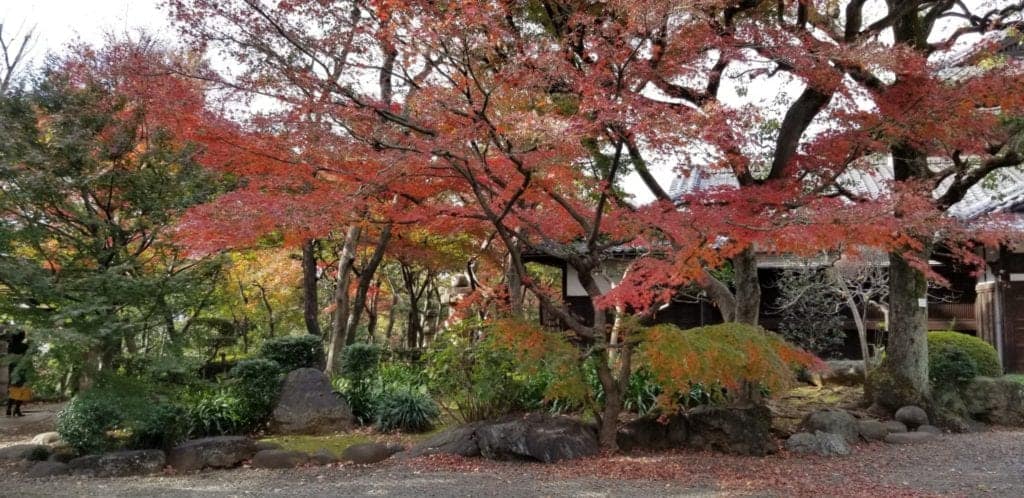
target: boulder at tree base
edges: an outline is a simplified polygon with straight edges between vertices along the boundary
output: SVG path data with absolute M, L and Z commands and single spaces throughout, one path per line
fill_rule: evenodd
M 279 399 L 271 415 L 270 428 L 272 432 L 280 434 L 323 435 L 351 429 L 353 425 L 353 414 L 343 398 L 334 392 L 329 379 L 323 372 L 309 367 L 291 371 L 286 377 L 282 386 Z

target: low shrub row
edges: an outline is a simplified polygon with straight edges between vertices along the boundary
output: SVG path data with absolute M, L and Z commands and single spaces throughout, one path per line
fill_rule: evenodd
M 322 366 L 323 352 L 319 338 L 311 336 L 292 336 L 268 340 L 261 348 L 259 357 L 238 361 L 225 377 L 215 382 L 203 382 L 197 375 L 184 379 L 175 376 L 172 382 L 162 382 L 160 377 L 140 375 L 135 370 L 102 375 L 92 388 L 75 396 L 57 416 L 57 429 L 63 439 L 80 453 L 94 453 L 120 448 L 168 448 L 189 437 L 253 433 L 263 428 L 270 416 L 279 393 L 284 374 L 297 368 Z

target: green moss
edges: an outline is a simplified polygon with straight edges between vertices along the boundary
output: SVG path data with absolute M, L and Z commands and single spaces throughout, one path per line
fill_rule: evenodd
M 366 430 L 320 436 L 295 435 L 291 436 L 279 435 L 262 438 L 261 441 L 272 443 L 279 445 L 284 449 L 309 453 L 314 453 L 320 450 L 326 450 L 331 453 L 337 455 L 350 446 L 357 444 L 376 442 L 385 443 L 397 443 L 410 446 L 444 429 L 438 428 L 433 431 L 420 434 L 382 434 Z
M 291 436 L 273 436 L 261 440 L 279 445 L 284 449 L 309 453 L 314 453 L 320 450 L 326 450 L 333 454 L 339 454 L 346 448 L 352 445 L 377 441 L 376 435 L 369 433 L 358 432 L 323 436 L 307 436 L 303 435 Z
M 929 332 L 928 337 L 929 359 L 929 369 L 931 370 L 942 355 L 950 350 L 958 350 L 964 352 L 973 359 L 977 367 L 978 375 L 992 377 L 999 377 L 1003 373 L 999 361 L 998 354 L 994 348 L 982 339 L 962 333 L 950 331 L 941 331 L 937 332 Z
M 1024 384 L 1024 374 L 1009 374 L 1005 376 L 1006 379 L 1014 381 L 1019 383 Z

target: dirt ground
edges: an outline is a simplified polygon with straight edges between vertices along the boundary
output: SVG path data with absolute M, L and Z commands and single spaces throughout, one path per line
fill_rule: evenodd
M 8 417 L 0 418 L 0 446 L 5 446 L 30 439 L 37 434 L 54 430 L 56 414 L 64 405 L 60 403 L 30 403 L 23 406 L 22 411 L 25 417 Z
M 961 496 L 1024 497 L 1024 430 L 994 430 L 971 434 L 945 434 L 928 443 L 897 447 L 879 443 L 858 445 L 850 457 L 830 458 L 792 455 L 784 451 L 764 458 L 731 456 L 689 451 L 634 455 L 608 455 L 551 465 L 501 462 L 441 456 L 405 461 L 392 460 L 375 466 L 338 465 L 277 471 L 243 468 L 192 474 L 110 479 L 63 477 L 41 480 L 19 477 L 16 466 L 0 467 L 0 495 L 5 496 L 322 496 L 385 496 L 408 497 L 455 496 L 585 496 L 590 497 L 623 496 Z M 51 430 L 57 405 L 33 405 L 22 419 L 0 418 L 0 447 L 28 440 L 36 433 Z M 796 394 L 802 405 L 834 397 L 837 393 Z

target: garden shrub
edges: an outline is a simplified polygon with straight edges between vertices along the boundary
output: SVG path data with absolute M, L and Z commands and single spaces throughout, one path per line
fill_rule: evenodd
M 57 429 L 64 441 L 80 453 L 92 453 L 105 451 L 123 446 L 142 447 L 149 444 L 160 445 L 177 438 L 186 433 L 182 418 L 167 415 L 175 409 L 167 407 L 170 403 L 165 397 L 158 394 L 161 390 L 156 386 L 133 379 L 110 375 L 99 378 L 94 387 L 75 396 L 57 416 Z M 152 433 L 158 428 L 166 434 L 157 436 Z
M 431 430 L 440 414 L 438 406 L 428 395 L 419 390 L 407 389 L 396 389 L 382 392 L 376 408 L 378 428 L 382 431 L 388 431 L 399 430 L 405 432 L 423 432 Z
M 244 417 L 241 411 L 242 402 L 238 396 L 232 389 L 222 386 L 204 388 L 185 394 L 184 403 L 189 437 L 200 437 L 226 435 L 232 435 L 241 432 Z
M 260 357 L 276 362 L 285 373 L 301 368 L 312 368 L 321 369 L 324 363 L 324 351 L 321 339 L 315 335 L 306 334 L 302 335 L 287 336 L 270 339 L 264 342 L 260 349 Z
M 510 413 L 532 410 L 541 406 L 548 384 L 542 369 L 531 369 L 519 361 L 516 354 L 494 334 L 488 334 L 485 339 L 474 342 L 458 329 L 453 329 L 438 336 L 426 354 L 426 370 L 429 392 L 437 398 L 446 411 L 456 418 L 466 422 L 489 419 Z
M 376 403 L 381 391 L 379 381 L 380 362 L 382 354 L 382 348 L 377 345 L 362 343 L 355 343 L 348 346 L 342 351 L 340 369 L 341 378 L 334 382 L 334 386 L 345 398 L 357 421 L 362 424 L 372 424 L 376 418 Z
M 184 417 L 188 422 L 188 434 L 192 437 L 245 434 L 257 431 L 265 425 L 271 414 L 280 392 L 282 381 L 281 369 L 277 362 L 262 358 L 240 360 L 229 372 L 227 380 L 221 384 L 209 384 L 197 386 L 182 395 L 182 402 L 184 409 Z
M 401 361 L 387 361 L 381 363 L 378 371 L 378 375 L 380 383 L 384 389 L 404 387 L 411 388 L 425 388 L 428 380 L 423 366 L 419 365 L 414 365 Z
M 282 382 L 280 366 L 274 361 L 261 358 L 239 361 L 229 373 L 232 388 L 238 400 L 238 405 L 235 411 L 238 419 L 238 429 L 244 432 L 254 431 L 262 426 L 268 420 L 280 392 Z
M 758 327 L 734 322 L 685 330 L 666 324 L 644 329 L 638 360 L 649 368 L 655 381 L 664 391 L 661 403 L 676 407 L 680 402 L 693 396 L 695 386 L 720 386 L 725 388 L 728 397 L 733 399 L 746 394 L 755 386 L 774 393 L 793 383 L 795 368 L 821 369 L 821 362 L 814 356 L 787 343 L 781 336 Z
M 345 346 L 341 358 L 340 372 L 343 377 L 351 381 L 363 381 L 371 379 L 376 376 L 379 368 L 382 355 L 382 348 L 376 344 L 358 343 Z
M 929 351 L 929 375 L 933 386 L 941 388 L 958 386 L 969 381 L 978 375 L 978 367 L 973 358 L 964 350 L 951 348 L 942 348 L 933 352 Z
M 980 338 L 953 331 L 937 331 L 928 333 L 929 365 L 929 371 L 935 370 L 936 366 L 935 362 L 948 355 L 945 351 L 956 350 L 964 352 L 972 359 L 976 366 L 978 375 L 992 377 L 997 377 L 1003 374 L 1000 364 L 998 354 L 992 346 Z
M 188 428 L 185 409 L 175 404 L 163 403 L 144 413 L 131 423 L 130 436 L 127 446 L 133 449 L 160 449 L 167 450 L 184 440 L 188 434 Z

